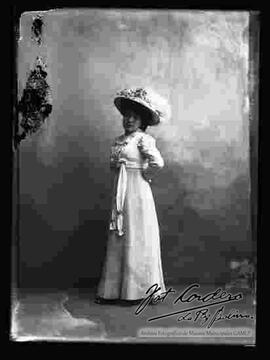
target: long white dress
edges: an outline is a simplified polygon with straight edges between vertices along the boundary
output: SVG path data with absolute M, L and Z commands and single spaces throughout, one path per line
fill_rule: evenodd
M 114 175 L 113 185 L 112 210 L 106 254 L 101 278 L 98 287 L 97 295 L 105 299 L 119 299 L 134 300 L 144 298 L 148 289 L 156 283 L 160 288 L 160 292 L 165 291 L 160 250 L 160 241 L 159 228 L 155 205 L 150 185 L 143 175 L 164 167 L 164 162 L 155 144 L 155 138 L 139 130 L 128 136 L 122 135 L 116 139 L 111 149 L 111 168 Z

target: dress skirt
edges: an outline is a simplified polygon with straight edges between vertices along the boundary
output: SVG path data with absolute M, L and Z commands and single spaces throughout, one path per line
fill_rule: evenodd
M 144 178 L 140 169 L 127 168 L 127 184 L 126 193 L 123 210 L 123 224 L 124 234 L 120 237 L 116 231 L 109 231 L 106 255 L 101 278 L 98 287 L 97 295 L 105 299 L 118 299 L 135 300 L 147 297 L 146 293 L 149 288 L 156 284 L 160 287 L 160 292 L 165 291 L 161 259 L 159 227 L 154 200 L 150 184 Z M 113 204 L 116 194 L 118 172 L 115 171 L 113 190 Z

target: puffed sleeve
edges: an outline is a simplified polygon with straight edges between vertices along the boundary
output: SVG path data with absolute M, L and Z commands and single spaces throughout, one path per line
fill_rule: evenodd
M 156 146 L 156 141 L 152 136 L 148 134 L 144 134 L 140 139 L 138 143 L 138 147 L 143 157 L 148 160 L 148 167 L 154 169 L 159 169 L 163 168 L 164 164 L 164 161 L 159 151 Z

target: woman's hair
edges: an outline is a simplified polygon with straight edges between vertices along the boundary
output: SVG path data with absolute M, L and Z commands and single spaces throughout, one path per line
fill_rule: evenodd
M 140 128 L 142 131 L 146 131 L 147 127 L 148 127 L 148 123 L 144 121 L 144 120 L 141 116 L 141 123 Z
M 122 104 L 122 112 L 123 114 L 128 111 L 132 111 L 137 114 L 140 118 L 141 120 L 141 124 L 140 129 L 144 131 L 145 131 L 148 126 L 149 120 L 149 119 L 151 116 L 151 114 L 146 109 L 144 110 L 141 105 L 135 103 L 131 103 L 127 104 L 126 103 Z

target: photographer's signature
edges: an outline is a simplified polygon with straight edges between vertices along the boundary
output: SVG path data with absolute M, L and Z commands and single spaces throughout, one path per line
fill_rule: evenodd
M 207 324 L 207 328 L 210 328 L 214 323 L 222 320 L 243 319 L 254 319 L 253 315 L 240 313 L 238 310 L 234 309 L 225 314 L 224 311 L 224 304 L 238 301 L 244 298 L 242 293 L 232 294 L 220 288 L 219 288 L 212 292 L 203 295 L 194 291 L 195 288 L 199 288 L 200 284 L 192 284 L 185 289 L 179 296 L 177 296 L 173 303 L 175 306 L 177 303 L 190 304 L 194 301 L 198 301 L 199 305 L 190 306 L 180 310 L 156 316 L 148 319 L 149 323 L 150 322 L 173 316 L 178 316 L 177 321 L 188 321 L 199 322 L 203 325 Z M 161 288 L 157 284 L 153 284 L 146 292 L 147 297 L 143 299 L 135 311 L 135 315 L 141 314 L 148 306 L 151 302 L 154 303 L 164 302 L 170 295 L 177 292 L 173 288 L 169 288 L 167 291 L 160 293 Z M 213 313 L 209 312 L 209 308 L 218 305 L 222 305 Z

